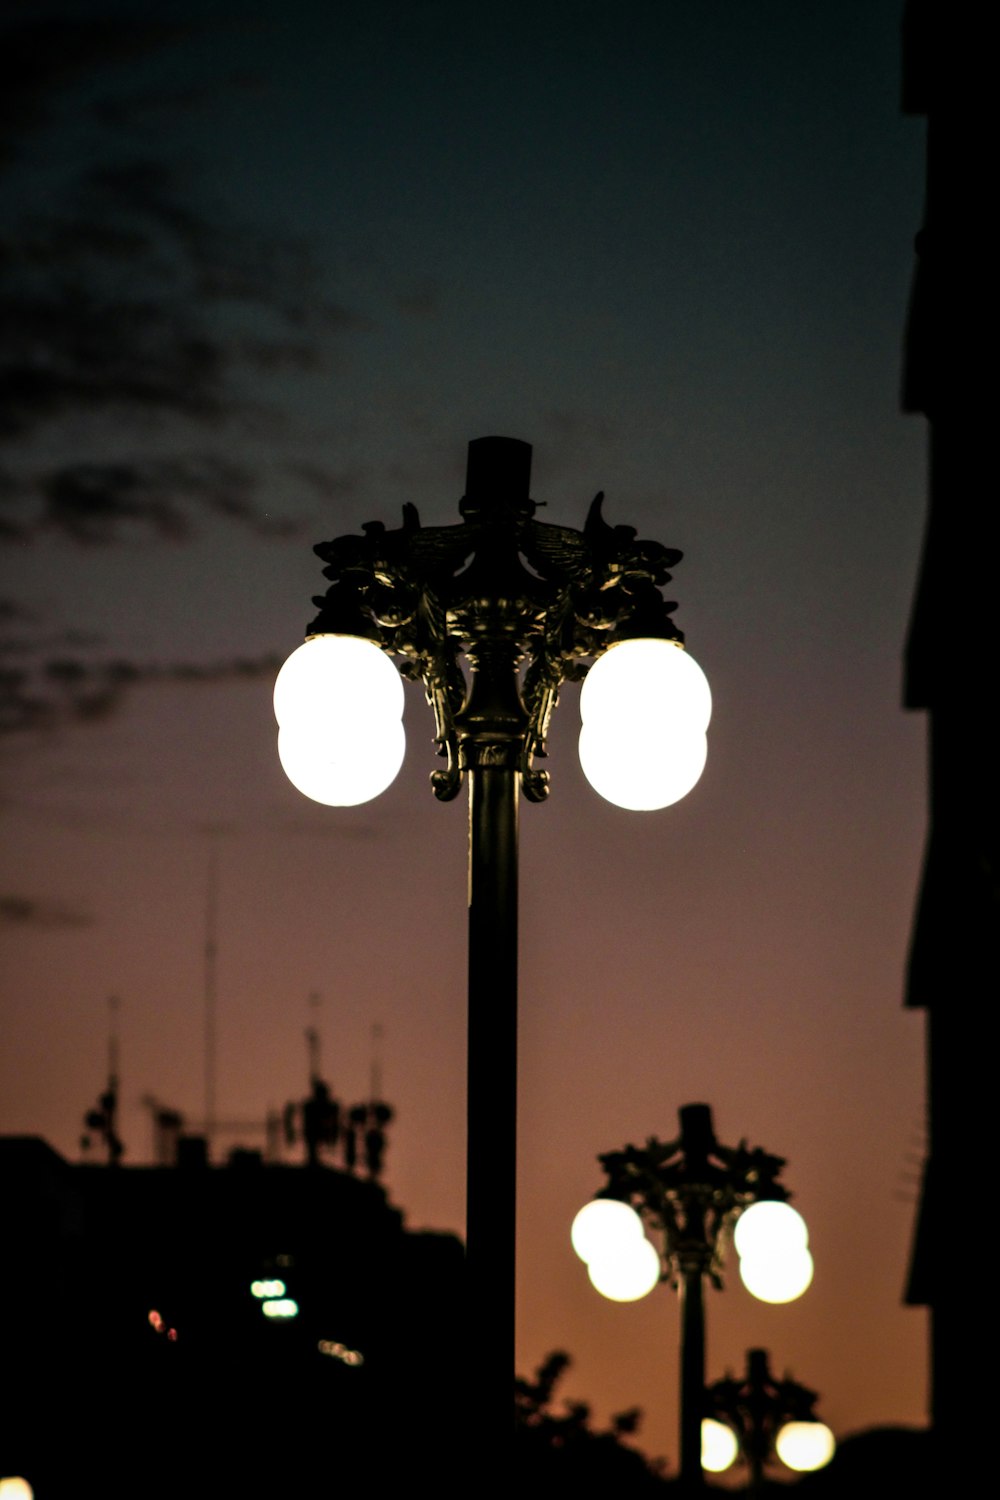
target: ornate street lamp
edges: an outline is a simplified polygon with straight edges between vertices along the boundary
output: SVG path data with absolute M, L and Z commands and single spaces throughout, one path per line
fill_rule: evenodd
M 707 1387 L 706 1408 L 712 1415 L 704 1422 L 706 1446 L 712 1446 L 712 1427 L 722 1427 L 733 1440 L 730 1451 L 741 1450 L 748 1466 L 750 1494 L 757 1494 L 763 1486 L 765 1465 L 775 1457 L 795 1472 L 809 1472 L 824 1466 L 833 1457 L 835 1442 L 831 1430 L 814 1415 L 818 1395 L 787 1376 L 777 1381 L 769 1371 L 767 1350 L 753 1348 L 747 1352 L 746 1374 L 740 1380 L 729 1375 Z M 721 1460 L 706 1466 L 719 1473 L 730 1464 Z
M 677 1286 L 681 1302 L 680 1471 L 685 1494 L 699 1493 L 703 1486 L 701 1427 L 705 1401 L 705 1341 L 704 1278 L 721 1289 L 725 1244 L 736 1225 L 735 1247 L 741 1258 L 741 1276 L 749 1291 L 767 1301 L 785 1301 L 801 1295 L 811 1281 L 812 1265 L 804 1222 L 788 1203 L 789 1191 L 777 1180 L 785 1161 L 758 1148 L 720 1146 L 715 1137 L 710 1107 L 693 1103 L 680 1109 L 680 1136 L 667 1144 L 651 1137 L 643 1148 L 631 1146 L 598 1157 L 608 1179 L 601 1196 L 581 1210 L 574 1221 L 572 1240 L 597 1290 L 614 1300 L 636 1300 L 662 1281 Z M 659 1247 L 644 1237 L 647 1227 L 659 1242 Z
M 517 440 L 490 436 L 471 442 L 460 524 L 422 527 L 413 504 L 405 504 L 399 530 L 369 521 L 361 531 L 315 547 L 331 585 L 305 638 L 282 669 L 274 689 L 281 761 L 293 783 L 309 797 L 338 806 L 366 801 L 392 782 L 404 754 L 400 676 L 422 682 L 435 719 L 435 741 L 445 765 L 430 777 L 437 798 L 452 800 L 467 778 L 470 797 L 467 1277 L 471 1347 L 475 1349 L 477 1405 L 498 1415 L 496 1432 L 510 1433 L 513 1352 L 516 1098 L 518 793 L 537 803 L 549 794 L 549 774 L 538 766 L 562 682 L 582 680 L 595 661 L 582 698 L 581 758 L 586 775 L 603 796 L 636 810 L 664 807 L 684 796 L 701 774 L 711 701 L 704 675 L 688 655 L 660 590 L 681 553 L 604 521 L 598 494 L 581 530 L 538 522 L 529 492 L 531 446 Z

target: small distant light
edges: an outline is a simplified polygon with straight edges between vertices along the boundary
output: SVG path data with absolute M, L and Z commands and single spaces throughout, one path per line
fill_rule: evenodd
M 149 1311 L 148 1316 L 148 1321 L 155 1331 L 162 1332 L 164 1327 L 164 1323 L 161 1314 L 154 1309 Z
M 728 1425 L 706 1417 L 701 1424 L 701 1464 L 703 1469 L 713 1473 L 725 1472 L 735 1461 L 739 1452 L 739 1446 L 736 1434 Z
M 802 1216 L 788 1203 L 769 1200 L 758 1200 L 741 1213 L 735 1224 L 733 1243 L 738 1255 L 752 1257 L 797 1252 L 808 1247 L 809 1240 L 808 1229 Z
M 298 1316 L 299 1308 L 297 1302 L 289 1298 L 278 1298 L 263 1301 L 261 1305 L 263 1314 L 268 1318 L 274 1320 L 287 1320 Z
M 593 1259 L 599 1259 L 615 1252 L 623 1244 L 627 1247 L 644 1238 L 644 1228 L 639 1214 L 628 1203 L 606 1199 L 595 1199 L 579 1210 L 571 1225 L 571 1243 L 576 1254 L 587 1264 Z
M 636 1301 L 649 1294 L 660 1280 L 661 1270 L 660 1258 L 654 1246 L 644 1238 L 620 1244 L 609 1257 L 588 1262 L 588 1277 L 597 1291 L 610 1300 L 623 1302 Z
M 284 1297 L 286 1290 L 286 1283 L 279 1279 L 270 1279 L 266 1280 L 257 1280 L 251 1283 L 251 1291 L 253 1296 L 261 1300 Z
M 777 1434 L 776 1447 L 779 1458 L 789 1468 L 799 1472 L 810 1472 L 825 1466 L 833 1457 L 836 1445 L 833 1433 L 825 1424 L 817 1421 L 800 1421 L 788 1423 Z
M 795 1300 L 807 1290 L 812 1281 L 814 1268 L 812 1256 L 806 1247 L 781 1252 L 775 1255 L 745 1255 L 740 1259 L 739 1272 L 745 1288 L 759 1300 L 774 1304 L 786 1303 Z
M 167 1337 L 169 1341 L 176 1342 L 177 1338 L 177 1329 L 172 1327 L 167 1330 Z
M 322 1340 L 318 1344 L 319 1352 L 330 1357 L 336 1358 L 350 1367 L 360 1367 L 364 1362 L 364 1355 L 359 1351 L 353 1350 L 336 1341 Z
M 288 1254 L 281 1254 L 276 1257 L 276 1264 L 283 1268 L 291 1267 L 294 1263 L 294 1258 Z

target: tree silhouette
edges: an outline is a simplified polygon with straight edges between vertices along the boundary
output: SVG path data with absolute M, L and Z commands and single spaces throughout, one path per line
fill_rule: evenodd
M 556 1388 L 572 1361 L 564 1351 L 553 1351 L 536 1370 L 533 1380 L 515 1379 L 515 1413 L 518 1492 L 527 1496 L 563 1493 L 563 1486 L 581 1485 L 584 1493 L 596 1492 L 601 1485 L 613 1486 L 613 1494 L 642 1495 L 661 1494 L 666 1486 L 661 1462 L 651 1463 L 637 1450 L 626 1445 L 625 1440 L 636 1435 L 642 1415 L 637 1407 L 614 1416 L 607 1431 L 596 1431 L 591 1424 L 591 1410 L 585 1402 L 556 1401 Z

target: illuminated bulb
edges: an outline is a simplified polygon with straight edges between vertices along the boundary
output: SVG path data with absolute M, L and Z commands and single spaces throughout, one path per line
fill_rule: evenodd
M 323 635 L 310 638 L 292 652 L 279 671 L 274 688 L 274 713 L 279 726 L 342 715 L 346 704 L 353 713 L 370 720 L 398 720 L 403 712 L 404 692 L 400 675 L 388 656 L 373 642 L 361 637 L 345 635 Z
M 736 1434 L 728 1425 L 706 1417 L 701 1424 L 701 1465 L 703 1469 L 713 1473 L 723 1472 L 731 1466 L 738 1456 L 739 1446 Z
M 711 714 L 711 692 L 699 665 L 676 643 L 655 638 L 621 642 L 609 648 L 591 667 L 584 682 L 580 700 L 582 726 L 579 748 L 582 769 L 595 791 L 616 805 L 633 810 L 656 810 L 673 804 L 688 793 L 702 775 L 708 751 L 705 734 Z
M 799 1472 L 810 1472 L 825 1466 L 833 1456 L 836 1445 L 832 1431 L 824 1423 L 813 1421 L 799 1421 L 786 1424 L 779 1430 L 776 1440 L 776 1450 L 781 1461 L 789 1468 Z
M 376 797 L 391 784 L 399 770 L 405 750 L 405 735 L 400 721 L 404 704 L 403 681 L 389 658 L 373 642 L 356 636 L 324 635 L 311 638 L 290 655 L 278 675 L 274 691 L 274 711 L 279 724 L 278 750 L 283 769 L 297 789 L 313 800 L 332 806 L 354 806 Z
M 708 728 L 712 707 L 711 692 L 704 672 L 682 646 L 667 640 L 648 638 L 621 642 L 610 647 L 589 669 L 581 690 L 580 709 L 583 721 L 602 719 L 669 731 L 679 729 L 703 734 Z
M 614 1254 L 620 1245 L 644 1239 L 642 1220 L 631 1206 L 623 1202 L 607 1199 L 596 1199 L 583 1207 L 574 1218 L 571 1229 L 571 1241 L 574 1251 L 585 1263 Z
M 643 1239 L 621 1243 L 605 1258 L 592 1259 L 588 1264 L 588 1276 L 595 1289 L 609 1300 L 624 1302 L 639 1300 L 653 1290 L 660 1278 L 661 1269 L 659 1256 L 651 1243 Z
M 33 1500 L 34 1493 L 33 1488 L 27 1480 L 20 1476 L 11 1476 L 0 1479 L 0 1500 Z
M 278 753 L 285 774 L 297 789 L 312 800 L 330 806 L 352 806 L 362 804 L 380 795 L 395 779 L 405 755 L 405 734 L 401 722 L 382 724 L 371 737 L 346 726 L 336 729 L 331 726 L 282 726 L 278 736 Z
M 747 1290 L 758 1299 L 771 1304 L 780 1304 L 795 1300 L 804 1293 L 812 1282 L 814 1269 L 813 1259 L 808 1249 L 801 1247 L 791 1250 L 742 1256 L 739 1264 L 740 1276 Z
M 808 1229 L 802 1216 L 786 1202 L 760 1200 L 744 1210 L 736 1222 L 733 1238 L 734 1247 L 740 1256 L 776 1253 L 780 1251 L 804 1249 L 808 1246 Z
M 703 732 L 688 733 L 679 731 L 669 737 L 661 730 L 647 731 L 644 727 L 633 733 L 627 725 L 599 721 L 583 723 L 580 734 L 579 755 L 582 769 L 592 788 L 612 804 L 628 810 L 647 811 L 660 810 L 682 799 L 699 780 L 707 760 L 707 739 Z

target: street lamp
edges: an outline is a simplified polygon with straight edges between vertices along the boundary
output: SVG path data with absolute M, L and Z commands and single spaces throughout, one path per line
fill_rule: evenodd
M 704 1277 L 721 1289 L 725 1241 L 734 1224 L 742 1278 L 749 1291 L 768 1301 L 786 1301 L 802 1294 L 812 1277 L 805 1224 L 787 1202 L 789 1191 L 777 1180 L 785 1161 L 758 1148 L 720 1146 L 715 1137 L 710 1107 L 693 1103 L 680 1109 L 680 1136 L 668 1144 L 651 1137 L 644 1148 L 632 1146 L 598 1157 L 608 1179 L 600 1197 L 579 1212 L 571 1236 L 596 1289 L 616 1300 L 636 1300 L 662 1280 L 677 1286 L 681 1301 L 680 1471 L 684 1493 L 697 1493 L 703 1486 L 702 1437 L 705 1391 L 705 1344 Z M 647 1226 L 661 1239 L 659 1251 L 644 1237 Z M 599 1214 L 597 1204 L 615 1204 L 615 1214 Z
M 763 1485 L 765 1464 L 775 1456 L 795 1472 L 809 1472 L 824 1466 L 832 1457 L 836 1446 L 831 1430 L 815 1417 L 814 1408 L 819 1395 L 788 1377 L 776 1381 L 768 1369 L 768 1352 L 760 1348 L 747 1351 L 746 1375 L 740 1380 L 728 1375 L 706 1389 L 706 1408 L 713 1414 L 703 1425 L 710 1445 L 713 1435 L 710 1428 L 722 1426 L 731 1438 L 730 1453 L 740 1448 L 748 1464 L 750 1494 L 757 1494 Z M 729 1464 L 705 1464 L 720 1473 Z
M 711 699 L 704 676 L 683 649 L 683 638 L 660 591 L 682 553 L 636 537 L 634 528 L 604 522 L 599 493 L 581 530 L 538 522 L 529 493 L 531 446 L 512 438 L 486 437 L 470 442 L 460 524 L 422 527 L 414 505 L 405 503 L 401 528 L 389 531 L 380 521 L 315 548 L 331 585 L 305 639 L 280 672 L 275 689 L 281 760 L 294 783 L 311 798 L 334 805 L 351 805 L 375 795 L 392 781 L 403 755 L 398 672 L 384 670 L 393 655 L 404 677 L 422 682 L 435 718 L 435 740 L 445 765 L 430 777 L 437 798 L 450 801 L 469 782 L 469 994 L 466 1266 L 470 1337 L 477 1364 L 477 1403 L 495 1414 L 497 1443 L 511 1432 L 510 1384 L 513 1362 L 516 1098 L 518 793 L 542 802 L 550 789 L 548 773 L 533 763 L 546 754 L 546 736 L 563 681 L 581 681 L 596 660 L 584 708 L 581 756 L 585 772 L 600 794 L 631 808 L 661 808 L 685 795 L 701 774 Z

